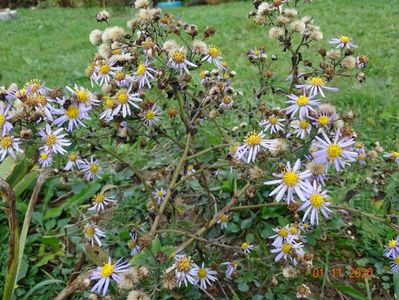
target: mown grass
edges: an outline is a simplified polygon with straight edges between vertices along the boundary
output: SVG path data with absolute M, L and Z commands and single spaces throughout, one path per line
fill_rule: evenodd
M 347 33 L 360 47 L 360 52 L 365 53 L 370 57 L 370 63 L 366 71 L 368 77 L 366 82 L 361 84 L 351 80 L 337 80 L 333 82 L 342 92 L 329 95 L 329 100 L 339 106 L 341 110 L 352 109 L 358 113 L 358 120 L 355 127 L 363 141 L 370 141 L 380 140 L 390 147 L 399 147 L 399 85 L 396 76 L 399 65 L 397 58 L 399 52 L 397 31 L 394 29 L 399 27 L 399 3 L 387 0 L 369 1 L 323 0 L 303 7 L 301 14 L 315 16 L 315 24 L 319 24 L 324 34 L 324 40 L 318 43 L 313 52 L 319 47 L 328 47 L 328 38 Z M 34 10 L 22 9 L 18 11 L 18 19 L 0 23 L 2 38 L 0 45 L 0 62 L 1 84 L 6 85 L 13 82 L 22 83 L 29 78 L 40 78 L 46 81 L 49 86 L 62 86 L 76 82 L 81 84 L 89 85 L 84 73 L 85 67 L 96 50 L 88 41 L 88 35 L 92 29 L 105 27 L 95 22 L 96 8 L 89 9 L 58 9 Z M 280 62 L 286 60 L 277 47 L 277 43 L 268 39 L 266 30 L 256 25 L 247 18 L 248 11 L 252 9 L 251 1 L 210 6 L 201 6 L 177 9 L 171 12 L 185 20 L 197 24 L 201 30 L 207 25 L 214 25 L 218 32 L 210 41 L 222 49 L 224 57 L 237 72 L 236 87 L 244 91 L 244 98 L 250 97 L 251 90 L 256 84 L 254 71 L 247 61 L 245 53 L 252 47 L 264 45 L 269 55 L 278 53 Z M 124 25 L 135 13 L 134 9 L 124 9 L 112 13 L 111 25 Z M 287 76 L 278 69 L 273 71 L 282 80 Z

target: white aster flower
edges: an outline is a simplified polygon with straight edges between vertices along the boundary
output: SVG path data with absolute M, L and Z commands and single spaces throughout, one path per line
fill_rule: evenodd
M 15 161 L 16 158 L 15 151 L 18 152 L 23 153 L 23 151 L 19 146 L 21 142 L 20 143 L 20 138 L 14 138 L 16 137 L 9 135 L 5 135 L 7 136 L 0 137 L 0 161 L 3 161 L 7 154 L 11 156 Z
M 137 242 L 137 234 L 138 233 L 134 232 L 130 234 L 130 239 L 128 243 L 128 246 L 130 250 L 130 255 L 133 256 L 138 253 L 139 253 L 141 249 L 138 243 Z
M 263 184 L 270 185 L 274 185 L 278 184 L 278 187 L 273 190 L 269 195 L 270 196 L 276 195 L 275 199 L 278 203 L 284 196 L 287 192 L 286 200 L 288 205 L 294 198 L 294 194 L 295 192 L 302 201 L 306 201 L 306 198 L 304 194 L 308 186 L 305 181 L 309 177 L 311 176 L 311 172 L 308 169 L 303 172 L 300 172 L 301 162 L 298 158 L 292 169 L 290 162 L 287 162 L 286 169 L 284 172 L 279 174 L 273 173 L 274 176 L 281 179 L 268 181 Z
M 399 236 L 394 239 L 390 240 L 386 246 L 386 250 L 384 254 L 385 257 L 390 258 L 394 258 L 398 256 L 399 256 Z
M 83 87 L 79 87 L 79 86 L 75 84 L 73 88 L 72 88 L 68 86 L 66 88 L 72 95 L 76 97 L 77 104 L 78 102 L 80 106 L 88 106 L 95 105 L 99 102 L 91 92 Z
M 397 163 L 399 164 L 399 152 L 393 151 L 389 153 L 384 153 L 384 157 L 391 159 Z
M 158 205 L 162 204 L 161 203 L 164 199 L 167 193 L 167 190 L 162 188 L 161 189 L 157 189 L 152 193 L 154 197 L 157 201 Z
M 91 245 L 93 247 L 95 242 L 100 248 L 102 245 L 100 238 L 102 237 L 105 237 L 105 233 L 101 230 L 99 228 L 96 224 L 92 223 L 88 224 L 86 224 L 84 228 L 84 235 L 88 241 Z
M 233 107 L 234 103 L 234 101 L 232 97 L 228 95 L 225 95 L 223 98 L 223 99 L 220 105 L 221 108 L 226 109 Z
M 82 105 L 78 105 L 72 104 L 66 108 L 53 109 L 53 113 L 61 116 L 54 120 L 54 124 L 60 127 L 66 122 L 69 122 L 66 131 L 68 132 L 72 132 L 74 128 L 81 126 L 86 127 L 82 121 L 83 120 L 90 120 L 88 113 L 92 108 Z
M 337 131 L 333 140 L 331 140 L 323 130 L 322 133 L 324 140 L 319 137 L 316 137 L 317 142 L 314 143 L 314 147 L 318 150 L 312 152 L 315 162 L 325 164 L 328 166 L 331 164 L 334 164 L 337 171 L 339 171 L 344 168 L 347 163 L 355 161 L 359 153 L 352 151 L 352 146 L 356 143 L 352 138 L 344 137 L 340 140 L 340 130 Z
M 291 100 L 289 100 L 284 103 L 291 104 L 285 110 L 288 115 L 291 115 L 291 118 L 293 118 L 299 110 L 299 118 L 301 119 L 309 117 L 309 112 L 313 112 L 316 110 L 312 107 L 315 106 L 319 106 L 320 104 L 319 100 L 315 99 L 312 99 L 316 96 L 312 95 L 308 97 L 306 94 L 298 96 L 293 94 L 287 95 L 287 97 Z
M 330 204 L 330 202 L 326 200 L 328 196 L 327 195 L 327 191 L 323 190 L 321 185 L 317 185 L 317 181 L 313 181 L 313 185 L 309 184 L 309 188 L 306 196 L 308 200 L 300 206 L 298 210 L 305 210 L 305 213 L 303 217 L 302 221 L 305 221 L 309 215 L 310 223 L 312 225 L 319 225 L 319 213 L 321 212 L 324 217 L 328 220 L 328 213 L 332 212 L 328 207 Z
M 314 116 L 310 116 L 309 118 L 313 121 L 313 125 L 319 127 L 326 128 L 330 125 L 334 123 L 338 118 L 338 116 L 335 112 L 318 111 L 316 115 Z
M 102 169 L 100 165 L 99 166 L 99 161 L 98 159 L 94 160 L 93 155 L 90 159 L 90 161 L 86 160 L 83 161 L 79 164 L 80 170 L 84 172 L 84 178 L 88 181 L 93 180 L 96 178 L 101 178 L 100 174 L 102 173 Z
M 227 262 L 220 264 L 226 266 L 226 268 L 225 275 L 227 279 L 232 279 L 232 276 L 236 271 L 238 267 L 238 262 L 236 261 L 232 261 L 234 262 Z
M 283 242 L 287 242 L 291 243 L 293 237 L 290 233 L 289 229 L 290 229 L 289 225 L 288 224 L 284 227 L 277 227 L 272 230 L 275 232 L 276 232 L 276 234 L 272 236 L 268 237 L 271 239 L 274 239 L 272 246 L 276 247 L 280 247 L 281 246 Z
M 140 113 L 141 120 L 143 121 L 144 125 L 148 126 L 152 126 L 156 124 L 160 119 L 161 111 L 159 107 L 155 104 L 148 108 L 147 108 Z
M 120 70 L 115 72 L 113 78 L 115 82 L 118 87 L 126 87 L 130 86 L 133 81 L 134 81 L 133 77 L 125 73 L 124 71 Z
M 115 67 L 115 61 L 111 62 L 104 62 L 100 63 L 95 66 L 93 80 L 94 78 L 95 82 L 101 86 L 104 84 L 108 84 L 115 75 L 115 72 L 119 71 L 123 68 L 119 67 Z
M 254 162 L 258 153 L 263 148 L 268 150 L 271 146 L 272 140 L 268 140 L 263 137 L 265 137 L 264 133 L 260 132 L 258 133 L 254 131 L 248 134 L 244 141 L 244 144 L 238 147 L 235 156 L 238 160 L 241 160 L 247 163 Z
M 390 265 L 392 272 L 397 273 L 395 272 L 399 272 L 399 256 L 397 256 L 393 258 L 391 263 Z
M 121 89 L 117 91 L 114 97 L 115 103 L 116 101 L 116 106 L 113 111 L 112 115 L 114 116 L 119 114 L 121 111 L 124 118 L 129 115 L 131 115 L 131 111 L 130 106 L 132 106 L 138 109 L 140 109 L 140 108 L 137 104 L 137 102 L 141 102 L 143 100 L 140 98 L 138 93 L 130 93 L 131 91 L 131 87 L 128 88 L 130 89 Z
M 284 124 L 280 122 L 282 122 L 286 120 L 282 118 L 278 119 L 275 115 L 271 115 L 271 116 L 264 120 L 260 122 L 259 123 L 260 126 L 263 126 L 265 131 L 270 131 L 271 134 L 276 133 L 284 130 Z
M 0 102 L 0 125 L 1 135 L 4 137 L 11 129 L 12 131 L 13 125 L 7 120 L 10 120 L 13 116 L 13 115 L 9 113 L 10 108 L 11 106 L 10 105 L 6 105 L 2 102 Z
M 222 214 L 217 222 L 217 224 L 219 224 L 221 228 L 221 230 L 226 229 L 227 229 L 227 225 L 229 221 L 229 215 L 223 214 Z
M 143 63 L 139 63 L 135 72 L 133 78 L 136 83 L 137 81 L 139 85 L 139 89 L 143 88 L 146 84 L 148 88 L 151 88 L 150 80 L 154 80 L 154 73 L 157 71 L 151 67 L 152 62 L 148 60 L 147 60 Z
M 338 44 L 336 48 L 357 48 L 358 46 L 352 43 L 351 42 L 351 38 L 347 36 L 342 35 L 338 37 L 340 38 L 332 38 L 329 42 L 329 44 Z
M 79 169 L 80 164 L 83 163 L 83 162 L 78 155 L 79 154 L 74 153 L 70 153 L 68 156 L 68 160 L 66 165 L 64 169 L 64 170 L 69 171 L 69 170 L 73 170 L 75 167 Z
M 181 76 L 182 75 L 184 70 L 188 75 L 189 73 L 188 67 L 196 67 L 198 66 L 190 62 L 186 59 L 186 54 L 183 47 L 182 48 L 173 50 L 169 53 L 169 59 L 167 63 L 168 66 L 173 69 L 179 71 Z
M 221 61 L 222 59 L 220 50 L 216 47 L 212 46 L 214 47 L 208 47 L 208 53 L 203 57 L 202 61 L 206 61 L 209 63 L 213 63 L 219 69 L 225 70 L 224 69 L 226 68 L 222 65 Z
M 295 121 L 291 123 L 291 126 L 294 130 L 294 134 L 298 137 L 302 139 L 303 139 L 310 133 L 312 128 L 310 123 L 305 119 L 303 119 L 301 120 Z
M 320 94 L 323 97 L 325 97 L 323 90 L 331 91 L 335 92 L 338 91 L 338 88 L 332 87 L 327 87 L 325 81 L 322 77 L 318 76 L 314 76 L 310 78 L 309 78 L 305 84 L 297 85 L 296 84 L 296 88 L 300 89 L 309 90 L 311 96 Z
M 191 258 L 187 256 L 182 254 L 179 254 L 174 256 L 175 263 L 167 270 L 167 273 L 173 270 L 175 270 L 175 274 L 178 282 L 179 288 L 183 282 L 187 287 L 188 283 L 195 284 L 196 280 L 195 279 L 196 274 L 194 273 L 193 268 L 197 266 L 191 259 Z
M 43 151 L 39 153 L 39 163 L 42 168 L 46 168 L 50 166 L 51 166 L 52 162 L 52 158 L 51 154 L 47 153 Z
M 60 134 L 63 130 L 63 128 L 59 128 L 54 131 L 52 131 L 50 124 L 46 124 L 46 126 L 45 130 L 41 129 L 38 133 L 45 145 L 39 148 L 40 149 L 44 149 L 45 152 L 50 153 L 55 153 L 64 154 L 68 152 L 63 148 L 67 147 L 71 145 L 71 143 L 68 139 L 64 138 L 67 134 Z
M 196 283 L 200 285 L 201 289 L 207 290 L 207 286 L 212 285 L 213 284 L 211 283 L 217 280 L 217 272 L 214 270 L 205 267 L 205 263 L 203 262 L 201 266 L 202 267 L 196 266 L 194 266 L 192 270 L 193 273 L 197 282 Z
M 115 197 L 114 195 L 107 195 L 103 193 L 98 193 L 92 198 L 93 206 L 88 209 L 94 211 L 95 211 L 98 213 L 105 210 L 105 206 L 113 202 L 116 202 Z
M 242 251 L 246 254 L 248 254 L 254 249 L 254 245 L 250 244 L 247 242 L 243 242 L 240 247 Z
M 130 265 L 122 259 L 124 258 L 119 259 L 115 264 L 112 264 L 112 261 L 110 257 L 108 257 L 108 261 L 101 267 L 97 267 L 91 274 L 90 279 L 95 280 L 99 279 L 99 281 L 95 284 L 91 290 L 91 292 L 98 293 L 100 294 L 102 289 L 102 295 L 105 296 L 108 290 L 111 279 L 117 283 L 121 283 L 121 277 L 119 276 L 128 271 Z
M 301 243 L 289 242 L 285 242 L 280 245 L 280 246 L 275 248 L 270 251 L 273 253 L 278 255 L 275 257 L 275 261 L 277 262 L 282 259 L 290 261 L 293 265 L 297 265 L 297 261 L 296 257 L 298 253 L 302 251 L 303 244 Z

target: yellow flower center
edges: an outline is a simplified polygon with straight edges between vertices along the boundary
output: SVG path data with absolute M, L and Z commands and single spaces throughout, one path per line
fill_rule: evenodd
M 229 220 L 229 216 L 225 214 L 222 214 L 221 218 L 220 216 L 220 222 L 225 223 L 227 223 Z
M 2 138 L 0 143 L 1 147 L 1 148 L 6 149 L 10 148 L 12 144 L 12 138 L 10 136 L 6 136 Z
M 342 153 L 342 149 L 339 145 L 335 144 L 332 144 L 328 146 L 327 151 L 328 157 L 330 160 L 339 157 Z
M 323 115 L 324 116 L 320 116 L 318 120 L 318 123 L 323 126 L 327 125 L 329 123 L 329 119 L 328 117 Z
M 113 49 L 112 52 L 113 55 L 118 55 L 122 53 L 120 52 L 122 52 L 120 48 L 116 49 Z
M 75 162 L 76 161 L 78 157 L 77 154 L 73 153 L 72 153 L 68 156 L 68 160 L 71 161 Z
M 85 233 L 88 237 L 92 237 L 95 233 L 95 228 L 91 226 L 89 226 L 85 228 Z
M 75 92 L 77 99 L 78 102 L 82 103 L 86 103 L 88 101 L 89 97 L 89 95 L 87 91 L 85 90 L 79 90 Z
M 185 59 L 185 55 L 183 51 L 177 50 L 179 51 L 175 51 L 172 56 L 172 60 L 176 63 L 179 64 L 184 63 Z
M 314 76 L 316 77 L 311 77 L 308 81 L 308 83 L 314 86 L 324 86 L 325 84 L 324 79 L 319 76 Z
M 155 116 L 155 113 L 154 112 L 150 110 L 151 111 L 147 111 L 145 114 L 145 118 L 148 120 L 154 120 Z
M 349 43 L 351 39 L 347 36 L 341 35 L 340 38 L 339 37 L 341 43 Z
M 40 155 L 41 160 L 46 160 L 48 158 L 48 154 L 44 152 L 41 152 Z
M 137 245 L 136 241 L 132 239 L 130 241 L 129 239 L 128 246 L 131 250 L 132 249 L 136 247 Z
M 85 73 L 88 77 L 89 76 L 94 72 L 95 68 L 95 64 L 90 64 L 86 67 L 85 72 Z
M 399 265 L 399 256 L 396 256 L 394 259 L 395 264 L 398 265 Z
M 139 64 L 137 68 L 136 72 L 139 76 L 143 76 L 145 74 L 146 68 L 145 64 Z
M 261 136 L 257 133 L 251 133 L 246 139 L 246 144 L 252 147 L 254 147 L 260 144 L 261 142 Z
M 291 226 L 289 230 L 291 234 L 295 235 L 299 233 L 299 229 L 295 226 Z
M 112 108 L 114 106 L 114 102 L 112 98 L 108 96 L 104 96 L 103 99 L 104 103 L 104 107 L 107 109 Z
M 362 153 L 360 153 L 358 157 L 360 161 L 361 160 L 365 160 L 365 155 Z
M 292 247 L 291 245 L 287 243 L 283 243 L 282 246 L 282 252 L 286 254 L 289 254 L 291 251 Z
M 301 120 L 299 126 L 301 129 L 307 129 L 309 125 L 309 123 L 305 120 Z
M 220 54 L 220 52 L 218 48 L 214 47 L 210 47 L 208 50 L 209 55 L 213 58 L 217 58 Z
M 296 186 L 295 185 L 298 183 L 299 179 L 299 175 L 292 171 L 287 171 L 289 172 L 284 173 L 282 180 L 284 184 L 290 187 Z
M 90 170 L 92 174 L 93 172 L 93 174 L 97 173 L 99 167 L 96 163 L 92 163 L 90 166 Z
M 108 277 L 109 277 L 113 274 L 114 270 L 114 265 L 107 263 L 101 268 L 101 276 L 105 278 Z
M 4 122 L 5 124 L 6 118 L 3 114 L 0 114 L 0 126 L 3 126 Z
M 249 243 L 245 242 L 244 242 L 241 244 L 241 248 L 244 250 L 248 249 L 249 245 Z
M 281 228 L 278 232 L 278 234 L 279 236 L 284 238 L 288 236 L 289 233 L 287 229 L 283 228 Z
M 269 122 L 273 125 L 277 124 L 278 123 L 278 119 L 274 116 L 270 116 L 272 117 L 269 117 Z
M 186 257 L 181 257 L 176 263 L 176 267 L 177 271 L 186 273 L 190 271 L 192 263 L 191 262 L 190 258 Z
M 205 268 L 200 268 L 198 271 L 198 277 L 199 279 L 203 279 L 207 277 L 207 272 Z
M 396 247 L 397 243 L 397 241 L 395 240 L 390 240 L 388 244 L 388 247 L 392 249 Z
M 391 157 L 396 158 L 398 158 L 399 156 L 399 152 L 394 152 L 396 151 L 392 152 L 391 153 Z
M 79 108 L 75 106 L 69 106 L 67 110 L 65 111 L 65 115 L 70 119 L 76 119 L 79 115 Z
M 298 97 L 296 101 L 296 103 L 300 106 L 304 106 L 308 104 L 309 100 L 306 96 L 302 95 Z
M 189 165 L 187 168 L 187 171 L 192 171 L 194 167 L 193 165 Z
M 162 191 L 158 191 L 157 194 L 159 197 L 163 197 L 164 196 L 164 192 Z
M 260 52 L 258 51 L 260 50 L 255 50 L 254 53 L 255 56 L 258 56 Z
M 26 93 L 26 89 L 23 88 L 23 89 L 18 90 L 15 94 L 17 98 L 23 97 Z
M 324 197 L 320 194 L 314 194 L 310 197 L 310 201 L 313 207 L 316 208 L 320 208 L 322 205 L 324 201 L 323 198 Z
M 53 135 L 54 134 L 49 134 L 46 139 L 46 146 L 54 146 L 52 145 L 56 144 L 57 140 L 57 136 Z
M 129 100 L 129 96 L 127 92 L 123 91 L 119 91 L 118 93 L 117 91 L 116 98 L 119 104 L 126 104 L 128 101 Z
M 229 104 L 232 102 L 232 97 L 228 96 L 224 96 L 223 100 L 224 104 L 228 105 Z
M 43 106 L 46 105 L 47 101 L 46 97 L 43 95 L 37 95 L 36 99 L 36 103 L 39 105 Z
M 105 195 L 103 193 L 99 193 L 95 195 L 93 199 L 95 201 L 93 202 L 99 203 L 103 202 L 105 199 Z
M 106 65 L 108 64 L 104 64 L 100 66 L 99 71 L 100 74 L 105 75 L 109 73 L 111 69 L 110 66 Z
M 115 78 L 117 81 L 121 81 L 125 79 L 126 75 L 124 72 L 120 71 L 119 71 L 115 73 Z

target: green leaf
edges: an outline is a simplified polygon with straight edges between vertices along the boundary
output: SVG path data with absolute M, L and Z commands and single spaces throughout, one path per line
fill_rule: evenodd
M 26 300 L 29 299 L 30 294 L 31 295 L 37 290 L 46 285 L 53 284 L 63 284 L 63 282 L 62 280 L 50 279 L 49 280 L 45 280 L 37 284 L 30 289 L 25 295 L 22 300 Z
M 337 289 L 342 292 L 356 300 L 367 300 L 367 297 L 366 297 L 361 293 L 355 289 L 351 287 L 347 286 L 343 284 L 332 284 L 331 286 L 336 289 Z
M 46 210 L 46 212 L 44 216 L 44 220 L 46 220 L 60 216 L 62 212 L 62 207 L 53 207 L 55 208 L 50 208 Z
M 245 282 L 240 283 L 238 285 L 238 289 L 242 292 L 247 292 L 249 291 L 249 287 L 247 283 Z
M 15 186 L 14 189 L 16 196 L 20 196 L 37 178 L 38 176 L 38 172 L 37 170 L 33 170 L 22 178 Z
M 17 164 L 17 161 L 8 156 L 5 159 L 0 165 L 0 177 L 4 179 L 4 180 L 8 180 L 7 179 L 13 171 Z
M 394 289 L 395 293 L 395 298 L 396 300 L 399 295 L 399 273 L 397 272 L 395 272 L 393 276 Z
M 160 239 L 155 239 L 152 243 L 151 250 L 153 253 L 154 254 L 159 253 L 157 252 L 161 251 L 162 246 L 159 240 Z

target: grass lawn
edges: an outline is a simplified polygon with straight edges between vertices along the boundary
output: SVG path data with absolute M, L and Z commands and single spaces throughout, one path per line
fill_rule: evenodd
M 379 140 L 392 147 L 399 148 L 399 84 L 394 75 L 399 68 L 399 62 L 397 58 L 399 54 L 397 28 L 399 28 L 399 2 L 387 0 L 369 1 L 323 0 L 304 7 L 303 12 L 315 17 L 315 23 L 320 26 L 324 34 L 324 40 L 318 43 L 320 47 L 328 47 L 328 39 L 343 34 L 351 36 L 359 47 L 359 51 L 368 55 L 371 61 L 366 71 L 368 78 L 363 85 L 353 81 L 346 84 L 345 80 L 333 82 L 341 89 L 340 93 L 329 94 L 331 101 L 339 106 L 340 110 L 353 109 L 359 114 L 356 128 L 360 135 L 360 140 L 369 141 Z M 88 87 L 88 81 L 84 74 L 84 70 L 96 49 L 88 42 L 88 35 L 92 29 L 105 26 L 95 22 L 95 15 L 98 9 L 74 9 L 18 10 L 18 20 L 1 22 L 2 41 L 0 43 L 0 85 L 7 85 L 13 82 L 22 83 L 29 78 L 41 78 L 50 86 L 63 86 L 77 82 Z M 237 72 L 236 87 L 242 90 L 246 100 L 251 94 L 254 71 L 247 61 L 245 53 L 252 47 L 265 45 L 268 54 L 279 53 L 275 42 L 268 39 L 266 30 L 257 26 L 247 18 L 248 11 L 252 9 L 250 1 L 212 6 L 202 6 L 176 9 L 172 11 L 175 15 L 183 17 L 186 21 L 198 24 L 201 30 L 208 24 L 216 26 L 217 33 L 210 41 L 222 49 L 224 57 Z M 132 8 L 112 13 L 111 25 L 125 25 L 127 20 L 132 18 L 135 12 Z M 287 74 L 279 74 L 279 70 L 272 70 L 283 80 Z M 287 61 L 280 57 L 280 62 Z

